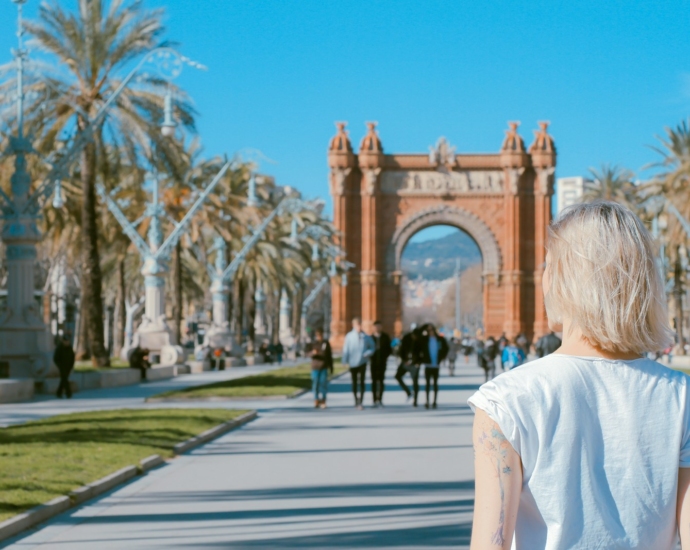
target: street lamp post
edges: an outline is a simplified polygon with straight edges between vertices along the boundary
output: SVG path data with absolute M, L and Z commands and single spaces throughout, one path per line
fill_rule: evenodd
M 177 73 L 183 62 L 198 68 L 204 68 L 167 47 L 156 48 L 147 53 L 107 99 L 87 126 L 77 134 L 72 144 L 53 165 L 40 185 L 31 193 L 31 177 L 27 170 L 27 155 L 36 153 L 25 135 L 24 122 L 24 81 L 27 52 L 24 48 L 22 10 L 26 0 L 11 0 L 17 5 L 18 47 L 13 52 L 17 69 L 17 83 L 16 106 L 17 126 L 16 135 L 11 137 L 7 153 L 15 158 L 13 174 L 11 178 L 11 192 L 9 196 L 0 189 L 0 208 L 4 221 L 1 236 L 6 247 L 7 285 L 7 304 L 0 314 L 0 364 L 10 378 L 45 378 L 52 364 L 52 337 L 40 314 L 41 309 L 35 299 L 35 263 L 37 256 L 36 246 L 42 239 L 36 221 L 45 200 L 55 193 L 53 207 L 62 207 L 61 181 L 68 173 L 83 148 L 92 138 L 94 131 L 104 120 L 110 107 L 146 62 L 158 56 L 167 69 Z
M 307 202 L 295 197 L 284 197 L 278 205 L 261 223 L 231 262 L 227 264 L 225 243 L 221 248 L 219 241 L 215 247 L 217 251 L 216 261 L 213 267 L 209 266 L 209 271 L 212 281 L 213 317 L 211 326 L 206 333 L 203 346 L 215 348 L 232 349 L 231 354 L 235 357 L 240 359 L 243 355 L 243 350 L 236 343 L 227 321 L 227 311 L 228 295 L 230 290 L 228 284 L 253 248 L 261 239 L 264 231 L 277 216 L 284 213 L 297 213 L 303 210 L 312 208 Z M 248 204 L 258 204 L 258 201 L 250 186 Z
M 165 276 L 168 271 L 167 262 L 170 254 L 192 219 L 232 164 L 229 160 L 219 171 L 167 238 L 163 240 L 161 220 L 165 213 L 163 206 L 159 200 L 158 179 L 154 178 L 152 199 L 146 210 L 146 214 L 151 219 L 147 236 L 148 243 L 143 240 L 135 228 L 137 224 L 129 221 L 111 196 L 107 194 L 103 185 L 98 185 L 98 191 L 108 208 L 113 214 L 144 260 L 141 272 L 145 281 L 145 311 L 143 319 L 135 334 L 130 347 L 122 348 L 122 358 L 128 360 L 132 350 L 138 346 L 160 353 L 160 364 L 174 364 L 184 362 L 185 355 L 168 326 L 165 315 Z

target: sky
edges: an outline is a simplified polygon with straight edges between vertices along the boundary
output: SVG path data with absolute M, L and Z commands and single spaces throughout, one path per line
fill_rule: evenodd
M 520 132 L 529 146 L 538 120 L 549 120 L 558 151 L 557 177 L 582 175 L 606 162 L 638 170 L 659 157 L 651 148 L 667 126 L 675 126 L 687 117 L 690 104 L 690 4 L 686 1 L 545 1 L 439 2 L 435 1 L 213 0 L 144 0 L 144 6 L 164 8 L 168 39 L 178 42 L 180 52 L 209 67 L 206 73 L 187 68 L 177 82 L 191 94 L 199 113 L 198 128 L 208 156 L 256 148 L 275 163 L 263 163 L 261 170 L 275 175 L 277 183 L 297 187 L 308 197 L 328 195 L 326 152 L 337 119 L 347 121 L 355 149 L 365 133 L 365 121 L 376 120 L 385 152 L 424 152 L 443 135 L 461 152 L 494 152 L 499 150 L 509 120 L 521 120 Z M 9 49 L 14 43 L 14 6 L 10 0 L 0 0 L 0 61 L 9 59 Z M 28 0 L 26 15 L 36 16 L 38 0 Z

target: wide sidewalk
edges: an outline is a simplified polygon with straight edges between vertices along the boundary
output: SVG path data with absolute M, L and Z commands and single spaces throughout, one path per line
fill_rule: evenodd
M 61 414 L 94 410 L 150 407 L 159 408 L 199 406 L 199 404 L 145 404 L 145 398 L 167 391 L 245 377 L 276 369 L 305 363 L 305 359 L 301 358 L 297 360 L 287 361 L 281 364 L 238 367 L 220 371 L 207 371 L 202 373 L 185 375 L 163 380 L 113 388 L 87 390 L 75 393 L 71 399 L 58 399 L 52 395 L 37 395 L 31 401 L 23 403 L 0 404 L 0 427 Z M 209 403 L 202 406 L 214 407 L 218 405 Z M 221 407 L 228 406 L 221 403 Z
M 477 366 L 461 367 L 453 379 L 442 373 L 438 410 L 414 409 L 392 378 L 394 369 L 389 368 L 384 409 L 354 410 L 348 375 L 332 382 L 328 410 L 314 410 L 311 394 L 293 400 L 263 401 L 259 418 L 242 428 L 175 460 L 122 488 L 55 518 L 40 530 L 8 542 L 3 548 L 28 550 L 32 548 L 81 550 L 102 549 L 222 548 L 243 549 L 336 548 L 406 548 L 455 549 L 468 547 L 474 498 L 473 457 L 471 442 L 472 414 L 465 402 L 483 379 Z M 249 404 L 243 400 L 233 405 L 244 408 Z M 368 392 L 365 405 L 372 401 Z

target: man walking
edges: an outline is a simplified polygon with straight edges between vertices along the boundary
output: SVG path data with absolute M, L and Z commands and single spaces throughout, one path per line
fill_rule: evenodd
M 311 374 L 315 403 L 315 408 L 326 409 L 326 401 L 328 385 L 328 377 L 333 371 L 333 363 L 331 347 L 328 340 L 324 340 L 323 331 L 320 329 L 316 329 L 314 337 L 314 341 L 309 344 L 307 348 L 307 355 L 311 357 L 311 366 L 312 370 Z
M 355 401 L 355 407 L 359 410 L 363 409 L 362 403 L 365 390 L 365 382 L 366 366 L 369 359 L 375 351 L 373 342 L 370 337 L 363 332 L 361 326 L 361 320 L 358 316 L 352 319 L 352 330 L 346 335 L 343 347 L 341 362 L 349 367 L 352 380 L 352 389 Z
M 69 377 L 75 363 L 75 354 L 68 337 L 64 336 L 58 340 L 58 343 L 54 353 L 53 360 L 59 371 L 60 381 L 56 396 L 61 399 L 64 391 L 68 399 L 72 397 L 72 393 L 69 381 Z
M 434 394 L 433 409 L 437 408 L 438 385 L 439 371 L 441 362 L 445 359 L 448 353 L 448 344 L 444 337 L 438 334 L 434 325 L 428 323 L 425 328 L 419 341 L 419 356 L 425 367 L 426 391 L 426 399 L 425 408 L 429 410 L 430 404 L 430 388 L 432 380 L 434 387 Z
M 419 374 L 418 342 L 420 334 L 415 324 L 412 324 L 410 332 L 404 335 L 401 341 L 399 356 L 401 360 L 396 373 L 395 377 L 401 387 L 406 394 L 408 399 L 414 394 L 413 406 L 417 407 L 417 399 L 419 388 L 418 380 Z M 406 372 L 411 374 L 413 385 L 413 393 L 409 388 L 405 383 L 403 379 Z
M 541 358 L 547 355 L 554 353 L 561 345 L 561 339 L 551 330 L 548 334 L 542 336 L 537 342 L 535 346 L 535 350 L 538 357 Z
M 372 390 L 374 407 L 383 406 L 382 399 L 384 388 L 385 373 L 388 359 L 391 354 L 391 340 L 388 334 L 382 331 L 382 323 L 376 320 L 373 327 L 372 339 L 374 343 L 374 352 L 371 358 L 370 369 L 371 367 Z

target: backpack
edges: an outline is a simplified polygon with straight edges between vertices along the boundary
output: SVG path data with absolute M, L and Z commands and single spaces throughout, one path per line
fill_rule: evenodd
M 514 368 L 523 363 L 520 357 L 518 348 L 514 346 L 507 346 L 504 351 L 504 353 L 507 352 L 507 360 L 503 362 L 507 368 L 510 369 Z

